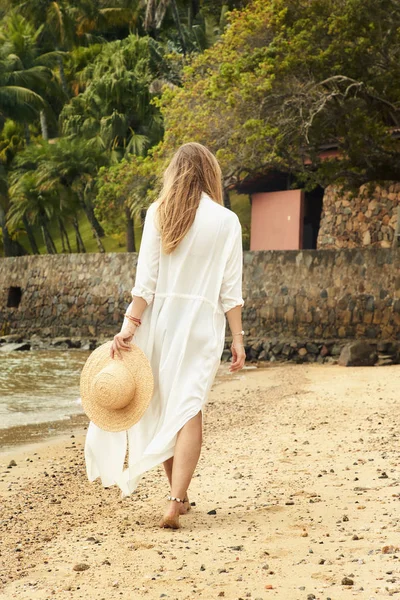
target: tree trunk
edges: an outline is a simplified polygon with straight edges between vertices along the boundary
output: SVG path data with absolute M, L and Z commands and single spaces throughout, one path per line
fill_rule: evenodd
M 44 140 L 48 140 L 49 139 L 48 128 L 47 118 L 44 110 L 40 110 L 40 121 L 42 136 Z
M 3 246 L 4 252 L 4 257 L 9 257 L 13 256 L 13 243 L 10 237 L 8 229 L 6 223 L 6 214 L 2 206 L 0 204 L 0 223 L 2 231 Z
M 105 250 L 100 238 L 105 236 L 104 231 L 102 227 L 96 217 L 94 213 L 93 206 L 85 202 L 81 194 L 78 194 L 80 205 L 85 213 L 90 225 L 92 230 L 93 236 L 96 240 L 97 245 L 100 252 L 104 254 Z
M 61 237 L 62 247 L 62 252 L 65 253 L 72 253 L 72 252 L 67 231 L 64 225 L 64 223 L 60 216 L 58 219 L 60 233 Z M 66 244 L 66 248 L 68 249 L 65 249 L 65 243 Z
M 62 254 L 66 254 L 67 252 L 65 242 L 65 237 L 62 225 L 62 222 L 60 218 L 58 218 L 58 222 L 60 234 L 61 244 L 62 248 L 61 250 Z
M 231 210 L 231 204 L 230 199 L 229 192 L 227 188 L 224 188 L 223 193 L 223 202 L 225 207 Z
M 24 133 L 26 145 L 29 145 L 31 142 L 30 132 L 28 123 L 25 122 L 24 125 Z
M 101 225 L 95 216 L 92 204 L 87 204 L 84 200 L 83 196 L 80 194 L 78 194 L 79 200 L 80 205 L 85 213 L 93 230 L 94 229 L 99 237 L 104 237 L 105 233 Z
M 179 36 L 181 40 L 183 54 L 186 54 L 187 51 L 186 44 L 183 31 L 180 20 L 178 8 L 176 1 L 177 0 L 171 0 L 171 5 L 173 16 L 178 32 Z
M 86 253 L 86 250 L 80 233 L 78 221 L 76 217 L 74 216 L 72 223 L 75 230 L 76 236 L 77 253 Z
M 40 217 L 40 225 L 42 233 L 44 244 L 45 242 L 46 249 L 48 254 L 57 254 L 57 251 L 55 247 L 54 242 L 47 227 L 47 225 L 44 217 Z
M 22 220 L 25 230 L 27 234 L 28 238 L 32 251 L 32 253 L 36 255 L 40 254 L 33 232 L 32 228 L 29 223 L 25 213 L 22 218 Z
M 59 56 L 58 58 L 59 72 L 61 84 L 63 90 L 67 98 L 69 98 L 69 91 L 65 75 L 64 66 L 62 57 Z
M 128 207 L 125 205 L 126 225 L 126 240 L 127 252 L 136 252 L 135 236 L 134 229 L 134 220 Z

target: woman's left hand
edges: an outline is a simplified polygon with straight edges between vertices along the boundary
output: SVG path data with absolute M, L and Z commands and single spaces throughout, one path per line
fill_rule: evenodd
M 116 354 L 122 360 L 122 351 L 131 351 L 131 345 L 130 343 L 133 338 L 133 333 L 129 333 L 122 331 L 115 335 L 110 351 L 110 356 L 114 359 Z

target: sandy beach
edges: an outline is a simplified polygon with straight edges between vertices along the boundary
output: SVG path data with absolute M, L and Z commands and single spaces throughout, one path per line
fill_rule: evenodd
M 194 508 L 181 519 L 183 527 L 177 532 L 157 528 L 169 489 L 161 467 L 146 474 L 135 494 L 121 500 L 118 488 L 103 489 L 99 480 L 90 484 L 86 477 L 83 452 L 85 429 L 81 426 L 49 441 L 10 449 L 0 456 L 0 562 L 1 578 L 0 598 L 25 600 L 78 599 L 217 599 L 341 600 L 353 597 L 368 600 L 400 595 L 400 493 L 398 405 L 400 367 L 344 368 L 334 365 L 297 365 L 286 364 L 260 369 L 248 369 L 230 377 L 224 364 L 221 379 L 211 392 L 204 420 L 204 450 L 189 493 Z M 7 468 L 12 459 L 17 465 Z

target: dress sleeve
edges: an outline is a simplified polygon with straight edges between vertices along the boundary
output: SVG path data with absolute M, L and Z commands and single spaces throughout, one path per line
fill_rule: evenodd
M 232 234 L 232 243 L 225 267 L 220 293 L 220 299 L 224 313 L 237 306 L 243 306 L 244 302 L 242 295 L 242 275 L 243 265 L 242 232 L 239 220 L 237 218 Z
M 141 297 L 145 300 L 148 305 L 153 301 L 158 275 L 160 252 L 160 235 L 157 229 L 154 221 L 155 211 L 155 204 L 152 204 L 147 210 L 139 253 L 134 286 L 131 291 L 131 295 Z

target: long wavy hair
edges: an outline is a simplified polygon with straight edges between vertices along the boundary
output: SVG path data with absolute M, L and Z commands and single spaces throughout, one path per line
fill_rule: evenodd
M 223 204 L 222 179 L 220 166 L 215 156 L 204 146 L 194 141 L 183 145 L 176 151 L 164 173 L 162 190 L 159 196 L 158 217 L 158 225 L 160 232 L 163 250 L 167 254 L 171 253 L 178 245 L 184 237 L 193 223 L 200 200 L 203 191 L 219 204 Z

